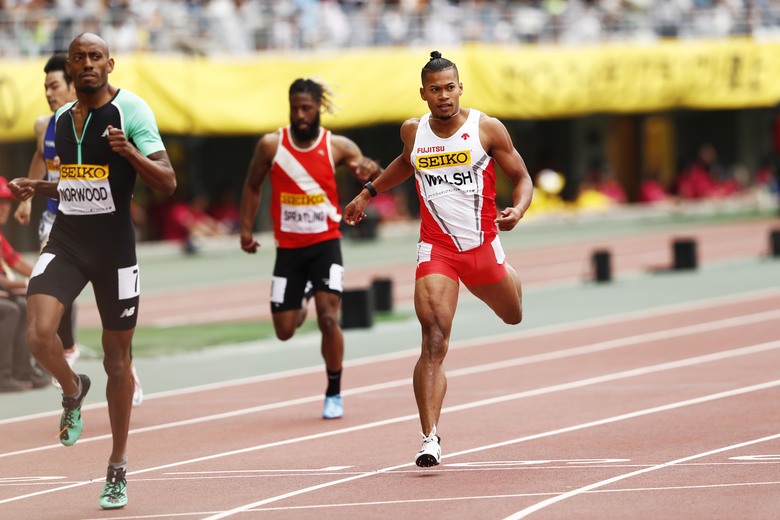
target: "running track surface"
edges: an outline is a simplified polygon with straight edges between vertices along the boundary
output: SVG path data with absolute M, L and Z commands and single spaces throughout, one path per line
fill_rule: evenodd
M 84 411 L 85 433 L 75 446 L 65 449 L 56 439 L 58 413 L 44 414 L 0 422 L 0 519 L 185 518 L 486 518 L 593 519 L 625 518 L 704 519 L 776 519 L 780 513 L 780 376 L 775 368 L 780 365 L 780 280 L 772 279 L 762 289 L 529 329 L 518 325 L 474 339 L 453 341 L 446 363 L 449 388 L 439 426 L 444 456 L 440 467 L 417 469 L 412 461 L 421 439 L 410 377 L 419 346 L 411 343 L 393 354 L 361 358 L 348 363 L 344 391 L 346 416 L 333 422 L 320 419 L 323 386 L 320 366 L 150 396 L 133 414 L 130 442 L 129 505 L 121 511 L 103 512 L 97 504 L 111 443 L 106 408 L 94 387 Z M 730 245 L 703 247 L 700 262 L 754 255 L 764 250 L 769 222 L 747 224 L 740 232 L 730 225 L 719 229 Z M 536 283 L 574 276 L 570 269 L 556 276 L 564 245 L 520 252 L 536 263 L 525 271 Z M 668 261 L 668 256 L 656 257 L 629 241 L 613 243 L 614 261 L 621 273 Z

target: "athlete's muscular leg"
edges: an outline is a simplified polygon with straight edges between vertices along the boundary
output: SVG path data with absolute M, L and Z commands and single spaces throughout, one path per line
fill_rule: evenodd
M 293 337 L 297 328 L 298 328 L 299 317 L 301 310 L 297 309 L 272 313 L 272 318 L 276 335 L 281 341 L 285 341 Z
M 458 299 L 458 282 L 444 275 L 433 274 L 422 277 L 416 281 L 414 298 L 416 312 L 422 328 L 422 341 L 421 354 L 414 369 L 413 380 L 414 391 L 423 432 L 427 436 L 438 422 L 447 387 L 447 381 L 442 364 L 447 353 L 452 325 Z
M 321 351 L 327 370 L 332 372 L 341 371 L 344 353 L 344 342 L 342 330 L 339 324 L 338 316 L 341 299 L 340 295 L 324 291 L 317 291 L 314 296 L 316 307 L 318 325 L 322 335 L 321 342 Z
M 507 273 L 505 277 L 497 282 L 492 284 L 475 286 L 467 286 L 470 292 L 483 301 L 507 324 L 519 324 L 522 320 L 522 290 L 519 276 L 515 269 L 506 262 Z
M 54 376 L 60 384 L 64 395 L 74 395 L 78 390 L 78 382 L 77 377 L 64 358 L 62 342 L 56 333 L 65 309 L 64 305 L 55 297 L 43 294 L 30 294 L 27 300 L 28 309 L 27 328 L 26 336 L 28 347 L 42 368 Z
M 134 382 L 131 370 L 130 348 L 135 328 L 127 330 L 103 330 L 102 338 L 104 354 L 103 362 L 105 371 L 108 377 L 106 391 L 109 416 L 112 433 L 113 445 L 110 460 L 117 463 L 125 461 L 134 386 Z
M 64 349 L 69 350 L 73 349 L 75 346 L 75 330 L 76 328 L 75 301 L 74 304 L 66 307 L 57 331 L 59 337 L 62 342 Z

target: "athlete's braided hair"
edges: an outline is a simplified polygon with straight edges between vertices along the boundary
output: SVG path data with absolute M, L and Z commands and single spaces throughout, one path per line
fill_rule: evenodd
M 289 89 L 289 96 L 296 94 L 303 93 L 311 95 L 315 102 L 320 103 L 323 111 L 333 114 L 335 111 L 335 106 L 333 100 L 333 93 L 324 83 L 316 81 L 310 78 L 299 78 L 292 83 Z
M 424 83 L 426 73 L 431 72 L 438 72 L 446 69 L 453 68 L 458 76 L 457 66 L 450 60 L 442 57 L 441 53 L 438 51 L 432 51 L 430 54 L 430 59 L 422 69 L 421 74 L 421 81 Z

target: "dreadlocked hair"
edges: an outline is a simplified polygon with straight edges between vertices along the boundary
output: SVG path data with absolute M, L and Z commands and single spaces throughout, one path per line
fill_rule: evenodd
M 328 86 L 323 83 L 310 78 L 299 78 L 292 83 L 289 89 L 289 96 L 296 94 L 309 94 L 315 102 L 320 103 L 323 112 L 334 114 L 336 109 L 333 99 L 334 95 Z
M 422 69 L 421 74 L 421 80 L 423 83 L 427 72 L 438 72 L 446 69 L 453 68 L 458 76 L 457 66 L 450 60 L 442 57 L 442 54 L 438 51 L 432 51 L 430 54 L 430 59 Z

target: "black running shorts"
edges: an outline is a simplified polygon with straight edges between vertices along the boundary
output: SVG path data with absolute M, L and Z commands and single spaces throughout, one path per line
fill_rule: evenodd
M 67 307 L 73 303 L 88 282 L 92 282 L 96 302 L 104 329 L 113 330 L 127 330 L 136 327 L 140 293 L 139 270 L 135 257 L 130 259 L 120 267 L 112 263 L 109 258 L 104 258 L 94 266 L 75 261 L 47 246 L 41 254 L 34 267 L 29 283 L 27 295 L 46 294 L 56 298 Z
M 277 252 L 273 275 L 271 291 L 271 307 L 272 313 L 287 311 L 301 308 L 305 288 L 307 281 L 311 282 L 315 291 L 326 291 L 338 294 L 342 294 L 344 271 L 340 243 L 340 239 L 333 239 L 302 248 L 277 248 Z

